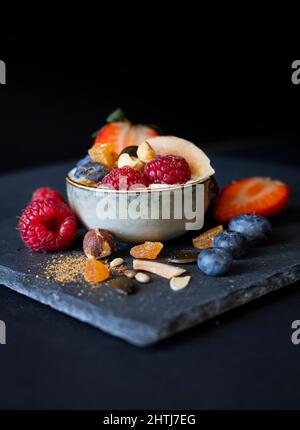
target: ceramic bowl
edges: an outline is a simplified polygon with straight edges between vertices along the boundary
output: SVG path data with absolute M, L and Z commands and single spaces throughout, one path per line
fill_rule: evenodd
M 211 177 L 181 185 L 169 187 L 164 186 L 159 188 L 132 190 L 115 190 L 100 188 L 96 188 L 76 182 L 73 177 L 74 170 L 68 174 L 66 179 L 68 202 L 86 229 L 101 228 L 111 231 L 118 240 L 131 243 L 140 243 L 147 240 L 154 241 L 164 241 L 179 237 L 191 229 L 198 230 L 203 226 L 205 213 L 215 192 L 215 180 Z M 184 207 L 196 208 L 197 204 L 197 216 L 191 220 L 191 213 L 186 214 Z M 125 206 L 128 212 L 124 211 Z

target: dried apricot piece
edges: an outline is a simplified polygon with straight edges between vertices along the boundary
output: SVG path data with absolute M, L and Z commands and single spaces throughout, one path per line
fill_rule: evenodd
M 192 240 L 193 242 L 193 246 L 198 249 L 204 249 L 211 248 L 213 244 L 213 240 L 215 236 L 219 233 L 223 231 L 223 227 L 224 226 L 220 225 L 210 229 L 203 233 L 198 236 Z
M 163 247 L 163 244 L 160 242 L 155 242 L 147 241 L 142 244 L 135 246 L 131 248 L 130 253 L 134 258 L 147 259 L 156 259 Z
M 107 280 L 109 277 L 109 271 L 107 267 L 101 262 L 93 258 L 87 260 L 85 265 L 84 274 L 83 272 L 84 277 L 87 282 L 101 282 Z
M 108 144 L 96 143 L 90 148 L 88 152 L 94 162 L 103 164 L 104 165 L 111 169 L 115 166 L 118 158 L 118 154 L 114 151 L 114 145 L 112 144 Z

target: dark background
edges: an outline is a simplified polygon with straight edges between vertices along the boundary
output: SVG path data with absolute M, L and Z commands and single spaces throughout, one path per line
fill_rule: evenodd
M 272 52 L 270 44 L 252 41 L 248 44 L 222 43 L 223 36 L 220 32 L 217 44 L 211 43 L 212 32 L 200 35 L 198 29 L 164 28 L 158 23 L 153 26 L 137 25 L 131 33 L 116 34 L 112 20 L 110 29 L 102 28 L 100 17 L 88 23 L 99 30 L 96 34 L 84 36 L 81 28 L 70 36 L 54 35 L 56 25 L 50 35 L 1 36 L 0 58 L 7 63 L 7 85 L 0 85 L 0 170 L 7 172 L 62 160 L 82 157 L 91 144 L 90 134 L 102 125 L 108 113 L 120 105 L 132 121 L 158 124 L 166 133 L 183 136 L 202 146 L 212 155 L 215 151 L 260 160 L 298 164 L 300 131 L 299 110 L 300 87 L 291 83 L 291 64 L 298 54 L 291 55 Z M 1 409 L 64 408 L 87 408 L 100 409 L 127 408 L 286 409 L 299 407 L 299 348 L 291 344 L 291 321 L 299 318 L 299 283 L 150 348 L 138 349 L 88 326 L 2 287 L 0 291 L 0 318 L 8 323 L 8 344 L 0 348 L 0 405 Z
M 81 34 L 71 37 L 48 37 L 44 35 L 13 37 L 4 35 L 1 47 L 1 58 L 7 63 L 7 85 L 0 86 L 0 139 L 3 155 L 0 159 L 0 169 L 4 171 L 65 159 L 77 158 L 83 156 L 91 144 L 91 134 L 102 126 L 108 113 L 120 105 L 133 122 L 156 124 L 167 134 L 173 134 L 185 137 L 203 146 L 209 143 L 209 147 L 243 143 L 257 145 L 258 137 L 271 138 L 279 140 L 282 136 L 295 142 L 300 134 L 299 107 L 299 88 L 291 83 L 291 64 L 295 57 L 272 52 L 260 42 L 239 46 L 228 43 L 223 46 L 221 38 L 216 46 L 197 38 L 197 31 L 185 30 L 185 34 L 165 31 L 162 38 L 162 30 L 145 38 L 146 32 L 130 35 L 126 32 L 118 36 L 112 32 L 109 37 L 85 37 Z

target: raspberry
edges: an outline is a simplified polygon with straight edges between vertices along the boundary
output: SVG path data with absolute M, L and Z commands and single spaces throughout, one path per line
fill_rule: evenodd
M 33 193 L 31 202 L 32 201 L 41 200 L 43 200 L 47 198 L 54 199 L 60 201 L 64 201 L 64 200 L 61 194 L 53 189 L 49 187 L 42 187 L 40 188 L 39 188 Z
M 46 199 L 31 202 L 20 217 L 19 226 L 21 237 L 24 242 L 31 250 L 38 251 L 52 251 L 65 249 L 70 245 L 76 236 L 77 228 L 76 218 L 66 203 L 53 199 Z
M 148 187 L 148 181 L 146 177 L 138 171 L 128 166 L 124 166 L 121 168 L 115 168 L 107 175 L 104 178 L 99 184 L 108 186 L 117 190 L 121 189 L 126 190 L 135 188 Z
M 160 156 L 150 161 L 145 165 L 144 174 L 148 179 L 150 183 L 169 184 L 178 184 L 187 182 L 191 178 L 191 173 L 190 168 L 187 162 L 184 158 L 180 156 L 167 155 L 165 156 Z

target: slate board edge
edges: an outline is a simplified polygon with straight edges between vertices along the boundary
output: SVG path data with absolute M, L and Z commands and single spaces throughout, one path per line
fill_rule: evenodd
M 136 346 L 142 347 L 151 345 L 163 339 L 192 327 L 202 322 L 206 321 L 233 309 L 297 281 L 300 279 L 300 264 L 296 264 L 288 267 L 283 271 L 276 272 L 255 284 L 250 285 L 246 288 L 242 288 L 227 295 L 225 300 L 212 301 L 203 306 L 196 306 L 189 311 L 188 315 L 180 315 L 160 330 L 151 327 L 140 322 L 127 320 L 117 317 L 109 312 L 99 312 L 97 306 L 85 302 L 84 306 L 81 300 L 52 288 L 41 290 L 35 287 L 31 281 L 31 286 L 24 285 L 25 274 L 10 269 L 4 266 L 0 266 L 0 283 L 13 290 L 72 317 L 89 324 L 119 338 L 123 339 Z M 107 323 L 107 317 L 109 313 L 109 323 Z
M 155 328 L 140 322 L 137 325 L 137 321 L 117 317 L 109 311 L 102 310 L 100 314 L 98 306 L 83 301 L 63 292 L 59 292 L 59 288 L 54 288 L 48 287 L 43 290 L 35 286 L 32 277 L 0 265 L 0 284 L 5 286 L 19 293 L 72 317 L 89 324 L 109 334 L 123 339 L 136 346 L 144 346 L 154 343 L 159 340 L 158 332 Z M 30 280 L 30 284 L 25 285 L 25 279 Z
M 185 314 L 175 319 L 164 329 L 160 332 L 159 336 L 160 340 L 168 337 L 175 333 L 178 333 L 194 326 L 198 324 L 209 320 L 252 301 L 260 298 L 270 293 L 292 284 L 300 280 L 300 263 L 286 267 L 283 271 L 276 272 L 255 284 L 250 285 L 246 287 L 242 287 L 238 290 L 226 295 L 226 298 L 222 297 L 218 301 L 213 300 L 200 308 L 197 306 L 189 310 L 189 315 Z

